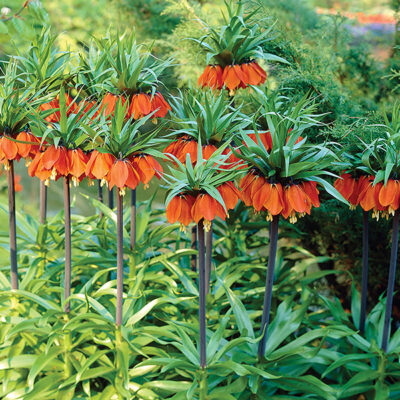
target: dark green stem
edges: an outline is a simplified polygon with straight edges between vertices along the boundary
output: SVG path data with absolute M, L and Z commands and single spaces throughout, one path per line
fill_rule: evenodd
M 8 193 L 9 215 L 9 229 L 10 251 L 11 275 L 11 289 L 18 289 L 18 277 L 17 254 L 16 229 L 15 195 L 14 172 L 14 166 L 13 161 L 9 161 L 8 180 Z
M 114 207 L 114 190 L 112 189 L 108 191 L 108 205 L 110 209 L 113 209 Z
M 98 190 L 98 198 L 99 202 L 103 203 L 103 189 L 101 185 L 101 181 L 99 180 L 97 180 Z M 99 212 L 99 217 L 102 218 L 103 216 L 103 214 L 101 210 Z
M 197 227 L 195 224 L 192 228 L 191 237 L 191 249 L 193 250 L 197 250 Z M 193 254 L 191 257 L 191 267 L 192 271 L 196 271 L 197 267 L 197 259 L 196 254 Z
M 120 326 L 122 323 L 123 294 L 123 197 L 117 189 L 117 288 L 116 311 L 116 327 Z
M 69 177 L 64 177 L 64 203 L 65 225 L 65 262 L 64 285 L 64 300 L 69 299 L 71 292 L 71 223 L 70 200 L 70 181 Z M 66 313 L 70 312 L 70 302 L 68 301 L 65 303 L 64 310 Z
M 206 366 L 206 310 L 205 299 L 206 295 L 205 286 L 205 244 L 205 237 L 204 233 L 203 220 L 198 223 L 198 239 L 199 279 L 199 320 L 200 342 L 200 366 L 203 370 Z
M 213 222 L 211 221 L 210 229 L 206 234 L 206 286 L 205 290 L 207 295 L 209 292 L 210 284 L 210 280 L 212 264 L 212 253 L 213 233 Z
M 398 247 L 399 227 L 399 219 L 400 209 L 395 211 L 393 220 L 392 243 L 389 273 L 388 283 L 386 304 L 384 324 L 382 339 L 382 349 L 386 352 L 388 347 L 390 327 L 393 301 L 393 293 L 394 289 L 395 279 L 397 260 Z
M 46 223 L 47 208 L 47 187 L 43 181 L 40 181 L 40 221 L 41 225 Z
M 131 190 L 131 212 L 130 223 L 131 227 L 130 236 L 130 244 L 131 250 L 134 250 L 136 246 L 136 190 Z
M 272 294 L 274 276 L 275 264 L 277 248 L 278 234 L 279 220 L 279 215 L 273 217 L 270 228 L 270 243 L 268 265 L 264 299 L 263 309 L 260 333 L 263 337 L 259 343 L 258 354 L 260 360 L 264 357 L 268 332 Z
M 368 234 L 369 236 L 368 229 L 369 231 L 368 222 L 368 212 L 363 211 L 363 239 L 362 262 L 362 280 L 361 299 L 360 316 L 359 329 L 361 334 L 363 334 L 365 330 L 366 313 L 367 303 L 368 276 Z

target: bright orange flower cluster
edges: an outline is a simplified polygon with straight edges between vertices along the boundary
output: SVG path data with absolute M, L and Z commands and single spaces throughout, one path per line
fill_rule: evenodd
M 211 223 L 217 216 L 224 220 L 225 220 L 228 214 L 219 202 L 207 193 L 198 193 L 196 194 L 181 194 L 172 198 L 166 209 L 167 220 L 171 223 L 180 222 L 182 227 L 188 225 L 192 222 L 198 223 L 202 219 L 204 219 L 204 226 L 206 231 L 209 231 Z M 232 182 L 225 182 L 217 188 L 224 202 L 227 211 L 234 209 L 240 198 L 240 194 L 239 192 Z
M 225 86 L 229 90 L 231 95 L 239 88 L 245 88 L 249 85 L 258 86 L 256 85 L 264 84 L 266 79 L 267 75 L 263 68 L 255 61 L 251 61 L 247 63 L 230 65 L 229 65 L 222 69 L 222 67 L 218 65 L 207 65 L 204 71 L 198 80 L 198 84 L 203 88 L 207 86 L 213 89 L 221 89 Z
M 153 118 L 163 118 L 171 109 L 170 105 L 166 101 L 160 92 L 155 92 L 154 95 L 143 93 L 134 94 L 130 100 L 130 103 L 128 108 L 126 117 L 129 118 L 139 119 L 149 114 L 154 112 Z M 109 93 L 103 98 L 102 105 L 102 109 L 104 110 L 106 117 L 114 115 L 116 105 L 120 99 L 124 105 L 127 100 L 124 96 Z
M 304 181 L 300 183 L 288 184 L 282 186 L 281 183 L 270 183 L 262 176 L 249 172 L 246 176 L 241 179 L 239 186 L 241 190 L 242 199 L 247 206 L 253 206 L 256 212 L 267 211 L 267 220 L 272 221 L 273 216 L 281 215 L 292 223 L 297 222 L 297 217 L 302 217 L 306 214 L 310 214 L 312 205 L 317 208 L 320 206 L 319 197 L 319 192 L 315 182 L 311 181 Z
M 61 177 L 70 177 L 76 186 L 85 176 L 85 171 L 89 156 L 80 149 L 67 149 L 62 146 L 55 147 L 54 145 L 50 145 L 42 152 L 38 152 L 32 161 L 28 169 L 29 176 L 35 176 L 44 181 L 48 185 L 50 180 L 57 180 Z
M 30 133 L 26 132 L 21 132 L 16 136 L 15 140 L 11 140 L 8 136 L 2 136 L 0 139 L 0 162 L 4 164 L 6 171 L 8 168 L 9 162 L 14 160 L 18 161 L 23 158 L 29 163 L 39 150 L 40 140 Z M 16 141 L 26 142 L 30 143 L 20 143 Z
M 121 195 L 125 195 L 125 188 L 128 187 L 134 190 L 141 181 L 146 188 L 151 179 L 155 176 L 159 179 L 161 178 L 163 171 L 161 166 L 152 156 L 145 154 L 136 155 L 136 154 L 127 159 L 120 160 L 115 158 L 108 173 L 105 178 L 111 190 L 115 185 L 119 190 Z
M 163 153 L 168 155 L 172 155 L 178 159 L 181 163 L 185 164 L 186 160 L 187 154 L 189 154 L 193 166 L 197 163 L 198 151 L 198 142 L 193 138 L 187 135 L 183 135 L 176 140 L 170 143 L 163 151 Z M 221 169 L 229 169 L 235 166 L 239 169 L 245 168 L 244 163 L 241 159 L 237 158 L 234 154 L 230 152 L 230 148 L 226 148 L 222 153 L 224 155 L 230 154 L 228 160 L 226 160 L 225 165 L 221 165 Z M 217 149 L 215 145 L 210 144 L 202 146 L 202 158 L 207 161 Z M 239 150 L 236 151 L 240 152 Z
M 350 204 L 350 208 L 353 209 L 359 204 L 365 212 L 372 210 L 372 217 L 378 219 L 381 215 L 386 218 L 393 214 L 400 207 L 400 182 L 397 180 L 389 179 L 386 185 L 382 182 L 378 182 L 377 184 L 373 185 L 374 177 L 372 176 L 361 176 L 358 180 L 347 173 L 342 173 L 340 177 L 335 181 L 334 186 Z
M 161 165 L 151 156 L 142 154 L 133 156 L 128 159 L 120 160 L 116 159 L 113 155 L 106 153 L 101 153 L 95 150 L 89 155 L 84 152 L 80 149 L 67 149 L 62 146 L 52 146 L 47 147 L 45 151 L 37 153 L 29 167 L 28 171 L 31 177 L 35 176 L 44 181 L 47 185 L 50 180 L 57 180 L 61 177 L 70 177 L 74 183 L 76 185 L 86 177 L 90 179 L 98 179 L 102 181 L 102 184 L 107 183 L 111 189 L 115 186 L 119 188 L 120 192 L 124 195 L 126 186 L 134 189 L 141 181 L 146 187 L 154 175 L 160 179 L 163 171 Z

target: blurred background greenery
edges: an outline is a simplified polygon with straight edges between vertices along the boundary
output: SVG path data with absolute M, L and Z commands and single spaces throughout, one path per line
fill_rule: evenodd
M 358 139 L 369 132 L 365 127 L 372 121 L 379 121 L 379 113 L 384 106 L 388 111 L 398 96 L 400 61 L 398 47 L 400 43 L 400 0 L 243 0 L 251 7 L 260 7 L 256 21 L 264 28 L 274 23 L 274 35 L 265 51 L 287 59 L 291 65 L 273 64 L 268 66 L 268 85 L 273 89 L 295 97 L 310 92 L 318 97 L 320 113 L 326 113 L 323 128 L 309 134 L 311 139 L 317 141 L 333 139 L 339 142 Z M 77 50 L 93 37 L 103 37 L 108 30 L 122 32 L 135 29 L 139 41 L 153 46 L 153 52 L 160 58 L 174 57 L 174 66 L 163 80 L 167 94 L 196 81 L 204 66 L 205 60 L 193 43 L 187 37 L 199 37 L 203 31 L 195 18 L 200 17 L 217 25 L 222 15 L 217 11 L 223 7 L 223 0 L 68 0 L 33 0 L 17 17 L 5 20 L 20 10 L 25 0 L 0 0 L 0 7 L 3 20 L 0 24 L 0 57 L 5 58 L 19 49 L 27 47 L 32 37 L 46 25 L 50 25 L 55 33 L 59 33 L 58 44 L 63 49 Z M 360 268 L 361 244 L 360 233 L 361 213 L 349 211 L 335 201 L 326 198 L 324 205 L 295 226 L 283 225 L 283 230 L 313 252 L 331 257 L 331 261 L 320 267 L 329 269 L 336 268 L 350 270 L 357 278 Z M 371 231 L 371 265 L 374 269 L 371 279 L 371 298 L 375 298 L 383 292 L 387 279 L 390 224 L 374 222 Z M 28 178 L 25 166 L 19 164 L 17 171 L 22 177 L 23 190 L 17 200 L 18 207 L 37 216 L 39 192 L 38 180 Z M 96 190 L 83 184 L 71 192 L 76 195 L 75 210 L 85 215 L 94 212 L 79 192 L 96 194 Z M 49 212 L 54 214 L 62 209 L 62 182 L 51 184 L 49 196 Z M 332 275 L 329 282 L 334 292 L 346 303 L 349 286 Z M 141 188 L 138 193 L 139 201 L 149 197 Z M 394 313 L 400 318 L 400 308 L 395 308 Z M 150 191 L 154 191 L 158 183 L 153 182 Z M 6 203 L 4 192 L 0 202 Z M 241 101 L 247 104 L 244 96 Z

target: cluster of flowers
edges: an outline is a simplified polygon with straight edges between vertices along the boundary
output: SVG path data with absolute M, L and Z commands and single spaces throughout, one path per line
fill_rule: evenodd
M 198 155 L 198 142 L 193 138 L 187 135 L 184 135 L 171 142 L 163 151 L 164 154 L 174 156 L 179 161 L 184 164 L 186 161 L 187 154 L 189 154 L 191 161 L 193 165 L 197 163 Z M 232 168 L 233 166 L 237 166 L 237 168 L 244 168 L 242 161 L 235 156 L 228 147 L 221 153 L 224 155 L 230 154 L 228 159 L 225 164 L 220 167 L 226 169 Z M 211 144 L 202 145 L 202 156 L 203 160 L 208 160 L 217 149 L 215 145 Z
M 0 162 L 8 169 L 9 161 L 24 159 L 29 166 L 28 171 L 30 176 L 37 177 L 48 185 L 51 180 L 57 180 L 61 177 L 69 177 L 76 186 L 86 177 L 90 180 L 99 179 L 103 183 L 109 184 L 110 190 L 115 186 L 120 190 L 121 195 L 125 194 L 125 187 L 135 189 L 140 182 L 146 186 L 153 177 L 161 178 L 163 170 L 160 164 L 151 156 L 147 154 L 132 154 L 128 159 L 120 160 L 108 153 L 101 153 L 96 150 L 89 152 L 84 152 L 81 148 L 69 149 L 61 144 L 57 146 L 49 145 L 46 141 L 40 146 L 41 140 L 30 133 L 25 131 L 18 134 L 14 140 L 6 136 L 0 137 Z M 41 106 L 42 110 L 59 109 L 59 97 Z M 70 96 L 66 94 L 66 104 L 68 108 L 68 115 L 72 114 L 78 107 Z M 61 114 L 57 110 L 45 119 L 50 123 L 58 122 Z
M 320 206 L 319 197 L 319 192 L 315 181 L 304 181 L 300 183 L 293 183 L 285 185 L 269 182 L 264 177 L 259 175 L 255 171 L 251 171 L 241 179 L 239 186 L 241 190 L 242 199 L 246 206 L 253 206 L 256 212 L 267 211 L 267 221 L 272 221 L 274 215 L 281 215 L 292 223 L 297 222 L 297 218 L 310 214 L 311 208 L 313 206 L 318 208 Z
M 201 76 L 198 78 L 198 84 L 203 88 L 207 86 L 211 88 L 220 90 L 225 86 L 230 92 L 232 94 L 239 88 L 245 88 L 249 85 L 252 85 L 256 86 L 264 83 L 266 79 L 267 75 L 263 68 L 255 61 L 251 61 L 247 63 L 230 65 L 223 68 L 219 65 L 207 65 Z
M 191 193 L 181 194 L 172 198 L 166 209 L 167 220 L 171 223 L 179 222 L 183 225 L 186 226 L 193 222 L 197 223 L 204 218 L 204 226 L 206 231 L 209 231 L 211 223 L 218 215 L 224 221 L 228 214 L 228 211 L 235 208 L 240 198 L 240 194 L 239 192 L 232 182 L 225 182 L 217 188 L 224 202 L 226 210 L 224 208 L 219 202 L 207 193 Z
M 4 165 L 5 169 L 8 170 L 9 166 L 9 162 L 14 160 L 19 161 L 21 158 L 26 160 L 26 163 L 29 164 L 39 150 L 40 140 L 29 132 L 24 131 L 19 133 L 16 137 L 16 141 L 12 140 L 6 136 L 2 136 L 0 139 L 0 163 Z
M 31 177 L 36 176 L 41 180 L 48 184 L 50 180 L 57 180 L 61 177 L 70 177 L 75 185 L 79 184 L 86 176 L 90 181 L 94 179 L 101 180 L 102 184 L 106 183 L 111 190 L 115 185 L 119 190 L 121 194 L 124 195 L 126 186 L 134 190 L 141 181 L 146 186 L 154 176 L 160 179 L 163 172 L 161 165 L 151 156 L 146 154 L 134 154 L 128 159 L 120 160 L 108 153 L 101 153 L 96 150 L 86 153 L 80 149 L 67 149 L 62 146 L 55 147 L 55 145 L 45 147 L 44 151 L 38 151 L 29 166 L 28 172 Z
M 122 95 L 115 95 L 111 93 L 107 93 L 102 100 L 101 104 L 94 116 L 95 117 L 102 112 L 104 112 L 105 116 L 110 118 L 114 113 L 117 102 L 120 101 L 124 104 L 128 101 L 129 105 L 127 109 L 126 118 L 130 118 L 139 119 L 149 114 L 154 112 L 153 118 L 163 118 L 172 109 L 160 92 L 155 92 L 153 95 L 144 93 L 133 94 L 130 99 Z M 48 103 L 43 104 L 39 107 L 43 111 L 51 110 L 59 108 L 59 97 L 57 96 L 56 98 Z M 66 95 L 66 105 L 68 109 L 68 113 L 72 113 L 76 111 L 79 106 L 67 93 Z M 84 112 L 88 112 L 98 104 L 94 101 L 84 100 L 82 108 Z M 57 123 L 60 119 L 60 112 L 57 111 L 46 117 L 46 121 L 50 123 Z
M 400 183 L 398 180 L 388 179 L 386 186 L 383 182 L 379 182 L 374 185 L 374 177 L 364 175 L 357 178 L 348 173 L 344 172 L 334 183 L 335 187 L 350 204 L 350 209 L 355 209 L 357 205 L 360 205 L 364 211 L 368 211 L 372 210 L 372 217 L 378 219 L 381 215 L 388 219 L 389 215 L 393 215 L 400 205 Z
M 102 106 L 104 107 L 106 116 L 114 115 L 116 103 L 121 100 L 124 105 L 126 101 L 129 101 L 129 105 L 126 117 L 129 118 L 133 117 L 135 120 L 154 112 L 153 118 L 163 118 L 171 109 L 170 105 L 166 101 L 160 92 L 155 92 L 153 95 L 145 93 L 134 94 L 130 99 L 128 99 L 122 95 L 116 95 L 109 93 L 102 99 Z

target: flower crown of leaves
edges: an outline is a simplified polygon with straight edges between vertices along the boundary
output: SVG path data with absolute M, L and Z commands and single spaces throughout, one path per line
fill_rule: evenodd
M 226 182 L 234 180 L 238 175 L 243 173 L 243 170 L 225 169 L 222 167 L 227 166 L 230 154 L 222 154 L 228 147 L 228 142 L 213 153 L 208 160 L 203 160 L 201 139 L 198 143 L 197 163 L 193 166 L 189 153 L 187 155 L 185 164 L 181 163 L 177 158 L 171 155 L 170 157 L 173 158 L 174 164 L 170 166 L 170 174 L 164 173 L 163 179 L 167 182 L 169 189 L 166 199 L 166 207 L 173 197 L 182 193 L 203 192 L 207 193 L 221 204 L 226 211 L 224 202 L 220 194 L 216 188 Z
M 32 42 L 27 50 L 23 53 L 16 49 L 18 56 L 14 57 L 19 63 L 19 67 L 27 84 L 40 88 L 46 87 L 48 91 L 56 90 L 61 86 L 75 79 L 78 70 L 72 66 L 71 59 L 71 51 L 60 51 L 55 44 L 57 37 L 51 33 L 50 28 L 44 28 L 41 32 Z
M 323 176 L 337 176 L 330 171 L 331 164 L 340 158 L 328 147 L 334 143 L 316 144 L 308 143 L 306 136 L 302 137 L 306 129 L 320 124 L 318 120 L 318 115 L 313 114 L 315 107 L 313 99 L 308 99 L 306 95 L 298 102 L 281 97 L 267 96 L 264 92 L 258 91 L 258 101 L 261 105 L 259 115 L 255 115 L 253 122 L 254 139 L 246 132 L 241 132 L 240 136 L 244 144 L 240 148 L 240 153 L 233 149 L 232 150 L 236 157 L 243 159 L 257 172 L 273 182 L 290 183 L 301 180 L 318 182 L 332 195 L 342 201 L 346 202 L 343 198 Z M 266 120 L 269 131 L 260 134 L 256 122 L 260 115 Z M 261 137 L 263 135 L 271 135 L 271 148 L 266 147 Z
M 174 135 L 184 134 L 189 136 L 196 140 L 201 140 L 203 144 L 209 144 L 211 142 L 217 143 L 228 140 L 237 132 L 243 129 L 250 124 L 250 120 L 246 116 L 241 113 L 241 107 L 233 108 L 230 99 L 226 96 L 214 93 L 212 90 L 202 90 L 190 89 L 180 93 L 179 97 L 173 97 L 171 103 L 172 111 L 173 115 L 172 120 L 181 128 L 174 131 Z
M 363 149 L 361 157 L 362 166 L 359 169 L 365 173 L 375 177 L 374 184 L 384 181 L 385 186 L 389 179 L 400 179 L 400 102 L 394 104 L 391 114 L 391 119 L 390 121 L 388 115 L 384 109 L 382 113 L 383 119 L 383 123 L 374 125 L 376 130 L 383 131 L 385 137 L 379 137 L 373 140 L 369 143 L 365 141 L 360 141 L 360 145 Z
M 270 54 L 266 54 L 263 50 L 265 43 L 273 39 L 272 31 L 273 25 L 263 31 L 256 22 L 252 22 L 252 17 L 258 12 L 258 8 L 245 15 L 243 2 L 240 0 L 235 8 L 233 1 L 225 1 L 225 5 L 227 10 L 227 15 L 222 14 L 224 23 L 218 30 L 208 25 L 205 21 L 201 21 L 206 32 L 200 39 L 192 39 L 202 47 L 207 53 L 207 65 L 212 61 L 224 67 L 235 63 L 238 64 L 249 61 L 253 58 L 262 58 L 268 60 L 273 60 L 287 63 L 287 61 L 277 56 Z
M 95 130 L 89 125 L 91 131 L 92 143 L 92 147 L 97 149 L 100 153 L 109 153 L 118 158 L 126 158 L 135 153 L 144 153 L 159 157 L 163 154 L 156 150 L 157 146 L 163 141 L 158 136 L 164 128 L 164 123 L 159 123 L 155 129 L 152 123 L 152 129 L 142 132 L 142 128 L 152 118 L 155 111 L 140 119 L 134 120 L 133 117 L 127 118 L 128 103 L 119 100 L 116 105 L 114 115 L 111 116 L 111 121 L 105 118 L 103 113 L 95 122 Z
M 113 37 L 110 35 L 104 39 L 98 40 L 96 42 L 100 52 L 105 54 L 106 59 L 104 68 L 112 72 L 109 80 L 111 92 L 113 87 L 118 89 L 119 93 L 133 94 L 142 91 L 154 93 L 156 86 L 160 84 L 159 77 L 164 70 L 171 64 L 171 60 L 160 60 L 151 54 L 151 47 L 146 51 L 143 45 L 137 45 L 135 33 L 131 33 L 120 36 L 117 35 Z M 102 60 L 102 54 L 97 56 Z

